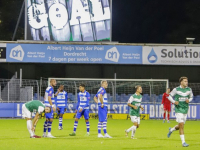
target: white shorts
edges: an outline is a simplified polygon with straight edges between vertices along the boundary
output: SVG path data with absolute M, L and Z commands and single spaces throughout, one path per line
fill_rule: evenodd
M 176 122 L 180 123 L 184 122 L 184 125 L 187 119 L 187 114 L 177 113 L 175 113 L 176 118 Z
M 25 118 L 23 119 L 28 118 L 32 118 L 32 114 L 26 107 L 24 103 L 22 106 L 22 118 Z
M 131 120 L 134 124 L 136 121 L 139 125 L 140 123 L 140 117 L 134 116 L 130 116 L 131 118 Z

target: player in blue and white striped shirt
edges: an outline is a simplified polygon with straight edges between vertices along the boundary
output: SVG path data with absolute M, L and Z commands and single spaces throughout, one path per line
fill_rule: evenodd
M 60 92 L 55 94 L 57 94 L 57 97 L 55 97 L 55 101 L 56 105 L 59 115 L 59 125 L 58 129 L 61 130 L 63 129 L 62 124 L 63 119 L 63 115 L 66 110 L 67 104 L 68 95 L 66 91 L 64 91 L 64 85 L 60 85 L 59 89 L 60 91 Z
M 98 104 L 98 114 L 99 118 L 98 129 L 98 137 L 101 138 L 103 137 L 108 138 L 112 138 L 109 134 L 108 136 L 107 129 L 107 112 L 108 100 L 106 90 L 105 90 L 108 86 L 108 84 L 106 80 L 102 80 L 104 81 L 101 81 L 101 87 L 98 91 L 95 97 L 94 98 L 95 102 L 99 103 Z M 101 129 L 103 125 L 104 137 L 101 133 Z
M 76 130 L 78 125 L 78 121 L 81 117 L 83 114 L 85 119 L 87 131 L 86 136 L 89 136 L 90 125 L 89 122 L 89 106 L 90 96 L 89 91 L 88 93 L 85 89 L 85 85 L 84 84 L 80 84 L 79 89 L 80 91 L 78 95 L 78 102 L 75 113 L 76 113 L 76 116 L 74 124 L 74 130 L 72 134 L 68 134 L 71 136 L 75 136 L 76 134 Z
M 47 88 L 45 92 L 45 98 L 44 103 L 46 107 L 50 107 L 52 108 L 50 113 L 46 113 L 45 115 L 46 119 L 44 125 L 44 132 L 43 137 L 46 137 L 53 138 L 55 137 L 51 135 L 51 128 L 53 120 L 53 114 L 56 110 L 55 102 L 54 93 L 54 88 L 56 85 L 56 81 L 55 79 L 51 79 L 50 82 L 50 86 L 48 87 Z M 48 129 L 48 133 L 46 136 L 47 127 Z

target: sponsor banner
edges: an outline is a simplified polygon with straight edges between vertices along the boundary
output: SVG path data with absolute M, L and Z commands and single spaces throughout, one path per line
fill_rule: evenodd
M 110 112 L 107 116 L 107 119 L 114 119 L 125 120 L 129 119 L 129 120 L 131 119 L 129 114 L 110 114 Z M 66 113 L 63 115 L 63 119 L 75 119 L 76 115 L 75 113 Z M 98 114 L 96 113 L 90 113 L 89 116 L 90 119 L 99 119 L 98 116 Z M 149 114 L 140 114 L 140 119 L 143 120 L 148 120 L 149 118 Z M 54 119 L 59 119 L 59 115 L 58 113 L 54 113 Z M 45 113 L 42 113 L 40 116 L 41 119 L 44 119 L 45 117 Z M 80 119 L 85 119 L 83 115 Z
M 6 117 L 17 118 L 21 118 L 22 116 L 22 103 L 1 103 L 0 108 L 0 117 Z M 154 104 L 142 104 L 143 108 L 144 106 L 144 112 L 140 111 L 141 115 L 141 117 L 143 117 L 147 119 L 162 118 L 163 118 L 163 111 L 160 104 L 152 105 Z M 128 108 L 127 104 L 115 104 L 111 103 L 113 104 L 108 104 L 108 113 L 109 115 L 113 114 L 125 114 L 125 116 L 128 115 L 129 111 L 129 106 Z M 190 119 L 200 119 L 200 104 L 190 104 L 187 118 Z M 77 104 L 73 103 L 69 103 L 67 107 L 67 109 L 66 113 L 70 113 L 72 115 L 68 115 L 66 119 L 72 118 L 73 117 L 74 119 L 74 114 L 76 107 Z M 91 118 L 93 118 L 97 117 L 98 111 L 98 105 L 96 104 L 90 104 L 90 107 L 89 107 L 91 115 Z M 174 119 L 175 118 L 175 114 L 174 105 L 172 105 L 171 108 L 170 118 Z M 111 117 L 114 119 L 114 118 L 115 115 Z M 125 117 L 122 115 L 121 118 Z
M 104 64 L 142 64 L 142 46 L 126 46 L 104 45 L 60 45 L 38 44 L 7 44 L 7 55 L 6 53 L 7 62 L 19 62 L 46 63 L 92 63 L 99 64 L 97 63 Z
M 143 46 L 143 64 L 152 64 L 163 65 L 200 65 L 200 47 L 195 47 L 177 46 Z
M 6 44 L 2 43 L 0 43 L 0 62 L 6 62 Z
M 109 119 L 122 119 L 127 120 L 125 119 L 130 119 L 129 115 L 127 114 L 108 114 L 107 117 Z M 63 115 L 63 119 L 75 119 L 76 114 L 74 113 L 66 113 Z M 89 116 L 90 119 L 99 119 L 97 114 L 94 113 L 90 113 Z M 54 118 L 59 118 L 59 117 L 56 113 L 55 115 L 56 117 Z M 84 116 L 83 116 L 79 119 L 84 119 Z

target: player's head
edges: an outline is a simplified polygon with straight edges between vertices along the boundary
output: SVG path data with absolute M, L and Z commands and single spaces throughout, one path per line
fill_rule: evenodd
M 170 93 L 170 88 L 167 88 L 166 91 L 166 93 Z
M 82 92 L 86 91 L 85 90 L 85 83 L 84 85 L 83 83 L 79 85 L 79 90 Z
M 141 95 L 142 91 L 142 86 L 141 85 L 137 85 L 136 87 L 135 85 L 135 91 L 136 93 L 140 93 Z
M 60 91 L 63 91 L 64 89 L 64 85 L 60 85 L 59 87 Z
M 108 86 L 107 80 L 103 80 L 101 81 L 101 85 L 103 88 L 107 88 Z
M 50 81 L 50 85 L 54 87 L 56 86 L 56 80 L 55 79 L 51 79 Z
M 183 76 L 184 77 L 180 77 L 179 81 L 181 86 L 184 88 L 188 86 L 188 78 Z
M 49 107 L 45 107 L 44 113 L 45 112 L 46 113 L 50 113 L 51 112 L 51 108 Z

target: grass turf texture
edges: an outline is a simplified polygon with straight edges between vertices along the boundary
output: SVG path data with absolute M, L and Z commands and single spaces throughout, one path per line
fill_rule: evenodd
M 129 138 L 125 137 L 124 130 L 130 127 L 132 124 L 130 120 L 108 120 L 108 133 L 114 138 L 110 139 L 97 138 L 97 126 L 98 120 L 90 120 L 90 136 L 85 138 L 86 131 L 86 127 L 85 123 L 83 119 L 79 120 L 77 131 L 75 137 L 70 137 L 68 133 L 72 133 L 73 129 L 74 120 L 63 120 L 63 130 L 58 130 L 58 119 L 55 119 L 52 126 L 52 134 L 58 138 L 52 139 L 47 138 L 35 139 L 30 139 L 25 120 L 17 119 L 12 120 L 0 119 L 0 150 L 45 150 L 43 149 L 52 150 L 64 149 L 71 150 L 77 149 L 86 150 L 109 150 L 113 149 L 115 150 L 120 149 L 124 150 L 133 149 L 151 149 L 162 150 L 177 149 L 175 150 L 183 149 L 178 131 L 173 132 L 170 138 L 167 138 L 168 128 L 176 125 L 176 121 L 171 121 L 171 123 L 162 123 L 162 120 L 142 120 L 140 128 L 136 132 L 135 137 L 138 139 L 131 139 L 130 137 L 131 133 L 129 133 Z M 185 127 L 185 137 L 186 141 L 190 146 L 184 149 L 190 149 L 194 150 L 196 149 L 200 149 L 200 121 L 187 121 Z M 43 135 L 43 127 L 44 119 L 40 119 L 37 126 L 36 133 L 38 135 Z

